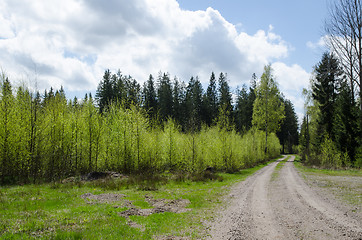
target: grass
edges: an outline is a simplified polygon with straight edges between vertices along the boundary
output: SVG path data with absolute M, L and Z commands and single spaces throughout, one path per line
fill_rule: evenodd
M 0 239 L 150 239 L 165 236 L 181 236 L 193 239 L 201 238 L 205 232 L 203 223 L 211 218 L 212 212 L 221 202 L 221 197 L 226 194 L 230 186 L 239 181 L 243 180 L 267 164 L 263 164 L 253 168 L 242 170 L 235 174 L 220 173 L 217 181 L 162 181 L 154 191 L 148 191 L 136 184 L 126 185 L 117 184 L 117 182 L 110 182 L 108 187 L 107 182 L 94 182 L 83 184 L 64 184 L 58 183 L 54 184 L 32 185 L 5 187 L 0 187 Z M 147 216 L 132 216 L 128 219 L 119 215 L 119 212 L 126 210 L 128 206 L 122 206 L 122 202 L 103 203 L 97 202 L 89 203 L 79 196 L 86 193 L 96 194 L 109 193 L 125 194 L 124 199 L 131 201 L 134 207 L 141 208 L 149 208 L 153 207 L 145 200 L 146 196 L 156 199 L 188 199 L 191 203 L 187 206 L 191 211 L 183 213 L 173 213 L 169 212 L 157 213 Z M 130 226 L 133 222 L 139 227 Z
M 355 169 L 337 170 L 325 169 L 313 168 L 305 166 L 300 162 L 299 155 L 294 163 L 296 167 L 302 174 L 305 180 L 311 184 L 316 184 L 320 187 L 327 190 L 343 202 L 344 202 L 353 206 L 362 206 L 362 170 Z
M 343 169 L 339 170 L 327 169 L 323 169 L 314 167 L 310 167 L 303 165 L 300 161 L 300 156 L 297 155 L 295 160 L 294 163 L 295 165 L 300 171 L 311 174 L 322 174 L 332 176 L 358 176 L 362 177 L 362 170 L 360 169 Z
M 271 177 L 271 181 L 275 181 L 278 178 L 280 170 L 284 165 L 286 161 L 287 162 L 289 160 L 290 156 L 287 156 L 284 160 L 279 162 L 277 166 L 275 168 L 273 172 Z

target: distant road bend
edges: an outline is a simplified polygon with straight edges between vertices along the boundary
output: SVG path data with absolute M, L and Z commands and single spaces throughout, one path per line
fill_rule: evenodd
M 307 184 L 297 171 L 293 164 L 294 156 L 291 156 L 287 162 L 276 172 L 275 167 L 288 156 L 286 156 L 270 164 L 262 169 L 246 180 L 234 186 L 230 193 L 229 203 L 226 208 L 221 211 L 211 225 L 209 239 L 362 239 L 362 215 L 357 213 L 353 215 L 351 211 L 344 210 L 337 201 L 320 196 L 314 187 Z

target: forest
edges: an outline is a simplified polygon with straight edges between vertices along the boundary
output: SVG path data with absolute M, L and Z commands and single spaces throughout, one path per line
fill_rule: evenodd
M 310 87 L 302 91 L 305 97 L 305 107 L 306 113 L 301 126 L 300 135 L 300 152 L 305 163 L 329 168 L 354 167 L 362 168 L 362 32 L 361 30 L 362 26 L 361 1 L 354 1 L 342 0 L 334 3 L 330 7 L 329 17 L 326 20 L 324 25 L 326 36 L 325 41 L 328 51 L 324 53 L 319 63 L 316 64 L 310 82 Z
M 0 175 L 2 184 L 48 182 L 96 171 L 115 171 L 127 174 L 182 173 L 199 173 L 208 168 L 226 172 L 233 172 L 256 165 L 278 155 L 282 152 L 294 152 L 298 141 L 298 124 L 293 104 L 280 93 L 270 66 L 266 66 L 260 80 L 254 73 L 249 89 L 245 86 L 236 91 L 235 103 L 228 83 L 227 74 L 220 73 L 218 78 L 212 73 L 205 92 L 198 77 L 191 77 L 187 85 L 175 77 L 172 81 L 169 73 L 159 73 L 156 81 L 151 74 L 142 87 L 132 76 L 124 76 L 119 70 L 116 74 L 106 70 L 97 90 L 95 98 L 89 93 L 82 99 L 67 100 L 63 87 L 58 90 L 50 89 L 43 94 L 31 92 L 26 86 L 13 87 L 6 75 L 2 74 L 0 102 Z
M 362 164 L 362 153 L 360 120 L 361 112 L 359 108 L 359 99 L 357 102 L 352 92 L 351 85 L 348 84 L 348 79 L 344 73 L 336 56 L 332 53 L 324 53 L 320 62 L 316 65 L 314 74 L 311 80 L 310 89 L 304 89 L 304 93 L 306 100 L 306 114 L 301 125 L 300 150 L 306 164 L 332 168 L 351 167 L 353 166 L 361 168 Z

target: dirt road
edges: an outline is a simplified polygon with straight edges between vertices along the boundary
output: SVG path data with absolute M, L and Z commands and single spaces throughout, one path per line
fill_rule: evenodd
M 238 184 L 232 189 L 229 195 L 227 207 L 221 210 L 218 216 L 210 226 L 210 234 L 209 239 L 362 239 L 362 217 L 360 212 L 353 211 L 344 205 L 332 198 L 328 198 L 326 194 L 321 195 L 317 188 L 307 184 L 295 168 L 293 162 L 295 156 L 291 156 L 287 162 L 283 162 L 283 166 L 277 170 L 276 167 L 285 157 L 268 165 L 245 181 Z

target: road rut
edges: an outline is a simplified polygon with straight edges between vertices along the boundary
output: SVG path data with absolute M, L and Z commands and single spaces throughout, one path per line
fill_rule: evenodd
M 362 220 L 359 214 L 354 215 L 341 207 L 339 203 L 327 198 L 319 196 L 315 189 L 307 184 L 297 171 L 293 164 L 294 156 L 292 156 L 285 162 L 281 161 L 286 159 L 286 155 L 284 157 L 268 165 L 244 181 L 239 183 L 232 188 L 229 195 L 227 207 L 221 210 L 217 217 L 210 225 L 210 234 L 207 239 L 362 239 Z M 277 171 L 274 169 L 280 162 L 284 165 Z

